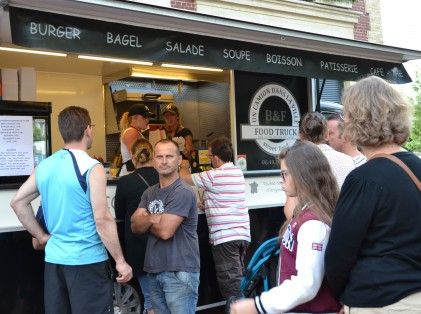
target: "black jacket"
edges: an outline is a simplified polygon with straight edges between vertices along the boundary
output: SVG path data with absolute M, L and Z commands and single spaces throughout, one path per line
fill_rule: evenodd
M 333 292 L 345 304 L 352 307 L 380 307 L 392 304 L 409 295 L 421 290 L 421 193 L 413 182 L 403 169 L 388 159 L 381 158 L 371 160 L 351 172 L 346 179 L 341 191 L 334 215 L 330 237 L 325 256 L 325 268 L 327 277 Z M 402 160 L 415 174 L 419 179 L 421 176 L 421 159 L 409 152 L 399 152 L 394 155 Z
M 158 174 L 153 167 L 143 167 L 135 170 L 133 173 L 120 177 L 117 183 L 114 206 L 116 218 L 120 220 L 124 220 L 124 245 L 127 261 L 132 268 L 135 275 L 138 276 L 143 272 L 143 267 L 148 234 L 137 235 L 132 233 L 130 219 L 132 215 L 138 207 L 143 193 L 148 187 L 139 176 L 138 174 L 141 174 L 150 186 L 157 184 L 159 180 Z

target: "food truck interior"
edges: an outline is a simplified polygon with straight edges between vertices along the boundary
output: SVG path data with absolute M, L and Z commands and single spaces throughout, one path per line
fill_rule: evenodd
M 310 110 L 319 109 L 323 101 L 317 83 L 318 78 L 342 81 L 355 80 L 364 75 L 375 74 L 398 83 L 410 80 L 401 63 L 406 60 L 419 58 L 421 53 L 301 33 L 284 32 L 289 36 L 279 36 L 275 28 L 257 31 L 257 25 L 228 26 L 233 22 L 212 17 L 212 21 L 220 24 L 210 28 L 205 16 L 195 15 L 192 24 L 166 16 L 139 12 L 127 14 L 127 25 L 115 20 L 115 16 L 122 16 L 107 7 L 94 12 L 99 15 L 94 19 L 84 12 L 84 4 L 80 2 L 73 4 L 81 9 L 68 15 L 58 14 L 57 10 L 33 11 L 27 8 L 8 8 L 11 18 L 6 24 L 0 13 L 0 26 L 8 24 L 12 31 L 9 39 L 0 36 L 0 62 L 3 89 L 0 104 L 0 117 L 9 115 L 2 108 L 7 100 L 18 106 L 27 101 L 51 104 L 49 151 L 54 152 L 63 146 L 57 125 L 57 115 L 65 106 L 78 105 L 87 108 L 95 125 L 95 138 L 89 153 L 111 168 L 115 167 L 119 146 L 118 118 L 133 102 L 145 102 L 157 115 L 151 122 L 151 130 L 162 124 L 161 107 L 172 102 L 179 108 L 183 125 L 192 131 L 199 166 L 208 167 L 206 152 L 208 141 L 218 135 L 228 136 L 232 141 L 235 154 L 234 160 L 244 172 L 246 180 L 246 200 L 250 213 L 252 241 L 249 251 L 249 256 L 259 244 L 276 234 L 284 219 L 282 208 L 286 197 L 280 187 L 279 166 L 276 157 L 282 148 L 293 143 L 298 136 L 298 124 L 301 115 Z M 25 232 L 8 204 L 21 182 L 5 186 L 5 178 L 0 176 L 0 248 L 3 256 L 0 274 L 0 313 L 43 313 L 42 296 L 43 253 L 32 251 L 29 234 Z M 214 307 L 224 305 L 218 289 L 208 239 L 208 232 L 205 215 L 200 211 L 198 231 L 201 259 L 201 274 L 199 291 L 198 312 L 213 311 Z M 109 206 L 112 212 L 115 191 L 115 172 L 110 171 L 107 192 Z M 158 22 L 168 25 L 178 25 L 178 33 L 170 27 L 153 27 Z M 38 207 L 38 200 L 33 203 L 34 208 Z
M 93 146 L 89 152 L 92 156 L 101 157 L 107 166 L 112 164 L 118 152 L 120 131 L 118 127 L 119 116 L 133 103 L 143 101 L 157 114 L 157 118 L 151 121 L 151 125 L 164 123 L 159 109 L 170 100 L 179 108 L 183 125 L 193 131 L 195 149 L 206 151 L 208 141 L 215 136 L 224 135 L 231 137 L 230 104 L 230 71 L 215 72 L 183 69 L 173 70 L 160 67 L 145 67 L 105 61 L 83 60 L 71 56 L 66 58 L 0 51 L 0 68 L 5 69 L 34 68 L 36 72 L 36 101 L 51 103 L 51 152 L 58 150 L 62 144 L 57 125 L 57 113 L 67 105 L 80 105 L 88 109 L 96 126 Z M 18 279 L 9 278 L 2 270 L 0 289 L 1 295 L 10 295 L 11 302 L 1 304 L 0 308 L 8 312 L 13 309 L 24 312 L 30 307 L 37 313 L 42 313 L 42 285 L 43 253 L 32 251 L 29 235 L 23 231 L 10 210 L 1 224 L 2 251 L 7 257 L 3 262 L 20 274 Z M 210 250 L 208 246 L 208 233 L 204 215 L 200 215 L 198 232 L 201 240 L 202 281 L 199 305 L 218 303 L 220 298 L 214 273 Z M 268 208 L 264 218 L 255 223 L 255 233 L 259 235 L 258 243 L 270 236 L 274 235 L 283 218 L 280 208 Z M 10 199 L 16 189 L 26 176 L 14 185 L 3 186 L 1 192 L 3 198 Z M 6 114 L 1 109 L 6 102 L 11 102 L 15 106 L 25 106 L 23 101 L 0 101 L 0 115 Z M 207 166 L 206 154 L 202 154 L 202 165 Z M 147 94 L 159 97 L 146 100 L 142 98 Z M 21 296 L 15 301 L 18 289 L 24 289 Z M 116 186 L 110 183 L 109 188 L 112 194 Z M 2 177 L 1 182 L 6 183 L 8 177 Z M 22 258 L 23 253 L 28 256 Z M 14 283 L 2 285 L 7 282 Z

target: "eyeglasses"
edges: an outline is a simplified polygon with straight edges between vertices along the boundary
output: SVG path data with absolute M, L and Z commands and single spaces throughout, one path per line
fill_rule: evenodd
M 284 183 L 285 182 L 287 177 L 289 174 L 290 173 L 286 170 L 281 170 L 280 175 L 281 175 L 281 179 Z
M 339 112 L 339 116 L 342 122 L 346 119 L 344 119 L 345 115 L 344 117 L 344 113 L 345 112 L 341 111 Z

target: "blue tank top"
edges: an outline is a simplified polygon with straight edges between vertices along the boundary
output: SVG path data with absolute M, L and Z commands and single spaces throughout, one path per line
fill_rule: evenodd
M 75 151 L 75 162 L 69 150 L 62 149 L 40 163 L 36 169 L 35 175 L 37 188 L 41 195 L 41 200 L 46 226 L 51 236 L 45 249 L 45 261 L 50 263 L 66 265 L 82 265 L 100 262 L 109 259 L 106 250 L 97 232 L 90 200 L 89 175 L 91 170 L 98 162 L 83 151 Z M 85 176 L 81 175 L 79 169 L 83 169 Z M 87 182 L 84 188 L 82 181 Z

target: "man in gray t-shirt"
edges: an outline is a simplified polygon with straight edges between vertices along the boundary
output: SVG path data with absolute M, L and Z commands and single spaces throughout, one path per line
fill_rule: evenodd
M 139 207 L 144 208 L 151 212 L 154 206 L 157 211 L 162 205 L 165 214 L 172 214 L 185 218 L 171 238 L 165 241 L 152 233 L 148 236 L 148 242 L 145 257 L 144 270 L 149 273 L 157 273 L 165 271 L 174 271 L 199 272 L 199 260 L 197 236 L 197 220 L 196 197 L 190 186 L 178 179 L 169 186 L 161 188 L 158 184 L 151 187 L 143 194 Z
M 152 306 L 155 313 L 195 313 L 198 294 L 200 263 L 197 231 L 197 219 L 196 196 L 192 189 L 180 180 L 178 173 L 178 168 L 181 163 L 181 156 L 176 143 L 170 140 L 161 140 L 155 146 L 154 159 L 156 168 L 159 174 L 160 183 L 147 189 L 142 196 L 139 207 L 131 218 L 132 231 L 138 233 L 150 231 L 148 241 L 144 266 L 144 270 L 149 273 Z

